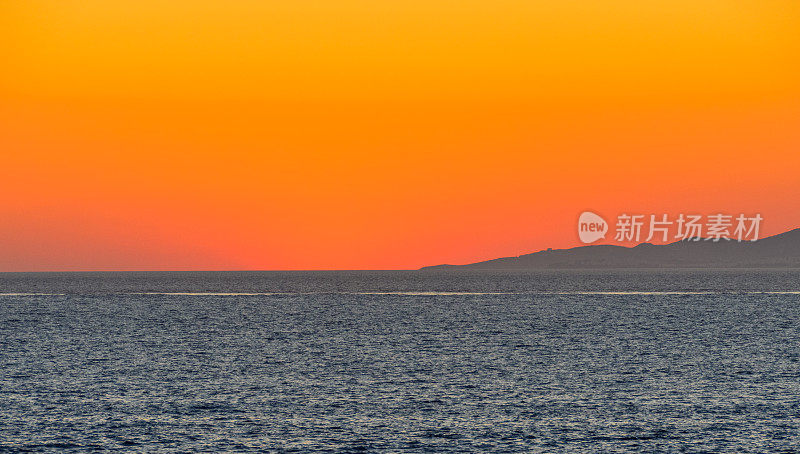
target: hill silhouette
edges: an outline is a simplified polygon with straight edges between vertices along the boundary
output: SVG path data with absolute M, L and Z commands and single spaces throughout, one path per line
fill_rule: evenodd
M 476 269 L 499 270 L 551 269 L 612 268 L 771 268 L 800 268 L 800 228 L 754 241 L 721 240 L 717 242 L 703 239 L 696 240 L 684 240 L 662 245 L 642 243 L 633 247 L 614 245 L 590 245 L 564 249 L 550 249 L 515 257 L 505 257 L 463 265 L 440 265 L 423 267 L 422 270 L 445 269 Z

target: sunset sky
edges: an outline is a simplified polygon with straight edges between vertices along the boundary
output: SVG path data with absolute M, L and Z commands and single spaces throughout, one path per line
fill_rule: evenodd
M 575 222 L 582 211 L 592 210 L 611 220 L 621 213 L 761 213 L 763 235 L 800 227 L 800 2 L 793 0 L 481 0 L 135 0 L 9 0 L 0 3 L 0 271 L 75 270 L 390 269 L 475 261 L 579 244 Z

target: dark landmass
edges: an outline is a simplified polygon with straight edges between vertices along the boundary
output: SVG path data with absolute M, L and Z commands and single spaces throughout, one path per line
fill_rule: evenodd
M 484 270 L 568 269 L 615 268 L 800 268 L 800 228 L 755 241 L 721 240 L 717 242 L 703 239 L 698 241 L 687 240 L 661 245 L 642 243 L 633 247 L 613 245 L 590 245 L 565 249 L 550 249 L 515 257 L 507 257 L 463 265 L 442 265 L 423 267 L 422 270 L 447 270 L 451 269 Z

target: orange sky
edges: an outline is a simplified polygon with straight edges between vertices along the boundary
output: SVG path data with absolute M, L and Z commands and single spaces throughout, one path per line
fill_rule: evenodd
M 0 270 L 263 269 L 319 269 L 408 268 L 440 263 L 460 263 L 577 244 L 577 216 L 587 208 L 613 219 L 618 213 L 762 213 L 764 235 L 800 227 L 800 4 L 794 0 L 549 1 L 515 0 L 299 0 L 295 1 L 15 0 L 0 3 L 0 258 Z

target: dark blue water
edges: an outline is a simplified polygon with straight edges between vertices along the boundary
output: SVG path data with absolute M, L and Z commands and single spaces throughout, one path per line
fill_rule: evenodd
M 173 273 L 0 275 L 0 420 L 0 451 L 57 451 L 128 450 L 138 452 L 247 451 L 416 452 L 794 452 L 800 449 L 800 271 L 715 271 L 711 270 L 507 273 Z

